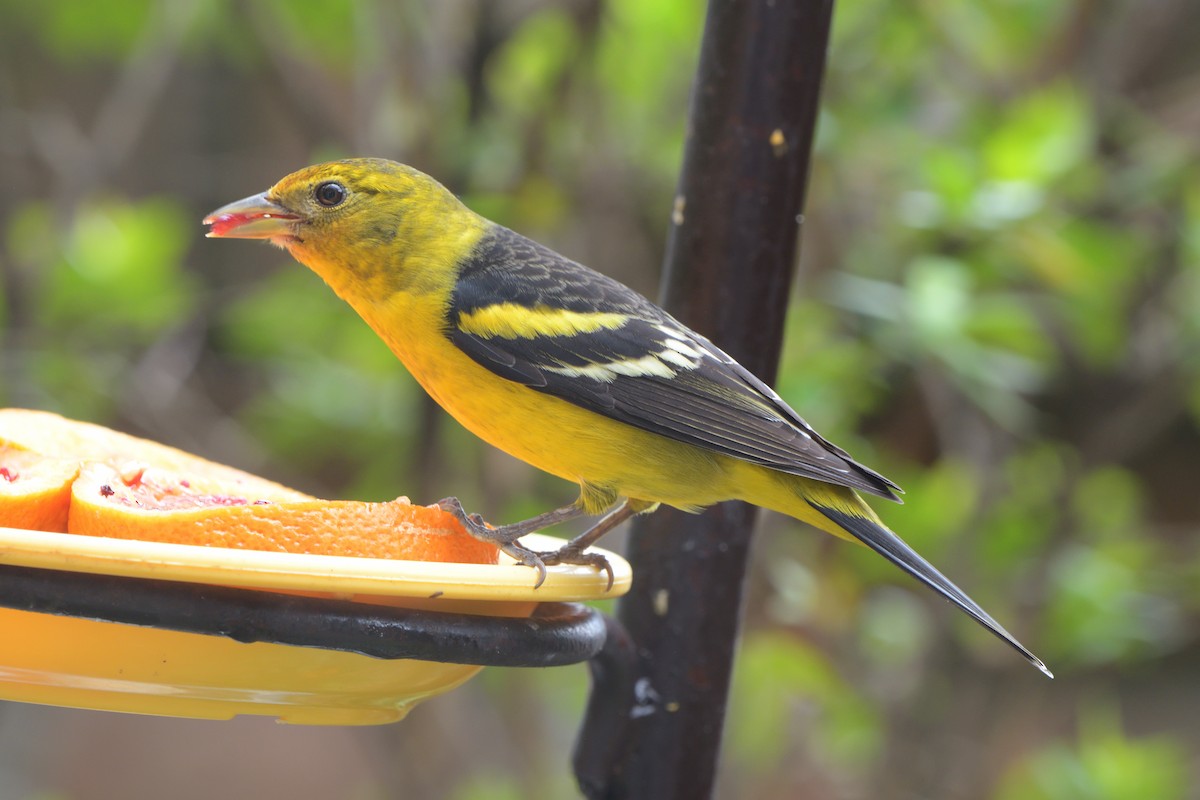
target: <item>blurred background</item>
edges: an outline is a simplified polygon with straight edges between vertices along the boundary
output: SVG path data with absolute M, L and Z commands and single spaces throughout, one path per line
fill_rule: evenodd
M 1053 683 L 872 554 L 766 515 L 758 537 L 728 722 L 719 797 L 1171 800 L 1200 796 L 1200 490 L 1200 6 L 1190 0 L 1006 0 L 1002 2 L 842 0 L 837 6 L 801 257 L 779 390 L 820 431 L 907 489 L 905 506 L 879 508 L 891 524 L 1047 661 L 1058 677 Z M 0 404 L 53 410 L 173 444 L 327 497 L 429 501 L 453 493 L 494 520 L 513 520 L 574 498 L 573 488 L 486 448 L 431 405 L 375 336 L 309 272 L 268 246 L 204 240 L 201 216 L 309 163 L 352 154 L 396 157 L 436 176 L 478 211 L 655 296 L 704 10 L 699 0 L 454 0 L 438 3 L 374 0 L 112 0 L 102 3 L 0 1 Z M 493 800 L 575 797 L 568 759 L 589 683 L 581 666 L 541 671 L 492 670 L 387 728 L 302 730 L 251 718 L 227 723 L 179 721 L 0 704 L 0 797 L 44 800 L 243 797 Z

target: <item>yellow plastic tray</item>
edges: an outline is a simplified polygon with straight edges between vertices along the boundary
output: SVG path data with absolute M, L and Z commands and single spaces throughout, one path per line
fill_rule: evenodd
M 362 655 L 286 645 L 237 642 L 224 638 L 0 608 L 0 699 L 65 706 L 195 718 L 227 719 L 238 714 L 268 715 L 293 724 L 378 724 L 401 720 L 418 701 L 455 688 L 478 672 L 480 667 L 411 660 L 381 660 Z M 606 592 L 607 577 L 586 567 L 552 567 L 543 586 L 534 591 L 535 571 L 502 557 L 500 566 L 285 554 L 49 533 L 0 527 L 0 564 L 277 591 L 302 592 L 396 606 L 502 616 L 525 616 L 541 601 L 575 601 L 616 597 L 628 591 L 632 573 L 626 560 L 602 550 L 614 569 L 614 587 Z M 521 541 L 536 549 L 555 549 L 563 540 L 533 534 Z

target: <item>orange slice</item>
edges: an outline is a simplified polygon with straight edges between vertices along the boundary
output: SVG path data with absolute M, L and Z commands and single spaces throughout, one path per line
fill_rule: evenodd
M 78 465 L 71 461 L 50 458 L 6 444 L 0 444 L 0 526 L 57 532 L 66 532 L 72 484 L 78 473 Z
M 45 412 L 0 408 L 0 526 L 118 538 L 304 554 L 465 563 L 497 564 L 498 549 L 471 537 L 452 516 L 435 507 L 414 506 L 405 498 L 383 503 L 320 500 L 257 476 L 151 441 Z
M 319 555 L 334 555 L 446 562 L 497 563 L 498 549 L 469 536 L 453 517 L 437 508 L 412 505 L 406 497 L 383 503 L 349 501 L 295 500 L 278 502 L 248 494 L 231 493 L 226 482 L 208 479 L 186 479 L 175 473 L 150 467 L 122 473 L 107 463 L 85 463 L 72 488 L 68 532 L 95 536 Z
M 21 409 L 0 409 L 0 445 L 34 452 L 43 456 L 79 462 L 94 461 L 109 463 L 119 467 L 124 472 L 131 465 L 146 465 L 177 472 L 183 475 L 220 481 L 227 484 L 227 491 L 254 495 L 256 499 L 283 500 L 311 500 L 310 496 L 235 468 L 214 462 L 160 443 L 136 437 L 94 424 L 68 419 L 54 413 Z

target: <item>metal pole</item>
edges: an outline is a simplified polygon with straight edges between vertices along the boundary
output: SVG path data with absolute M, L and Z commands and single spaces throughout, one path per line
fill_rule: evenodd
M 712 0 L 709 5 L 692 103 L 685 155 L 671 226 L 662 294 L 663 305 L 682 321 L 707 336 L 767 382 L 775 377 L 794 265 L 833 6 L 832 0 Z M 666 509 L 636 521 L 629 545 L 635 578 L 631 593 L 620 601 L 618 615 L 632 641 L 616 650 L 626 656 L 618 669 L 614 654 L 592 672 L 596 683 L 574 759 L 577 777 L 587 797 L 697 800 L 713 794 L 734 649 L 738 638 L 744 575 L 756 509 L 739 503 L 725 503 L 697 517 Z

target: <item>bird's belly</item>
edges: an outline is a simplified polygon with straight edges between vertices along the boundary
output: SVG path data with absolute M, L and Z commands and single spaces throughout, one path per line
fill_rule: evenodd
M 633 427 L 582 408 L 558 398 L 499 377 L 470 359 L 446 340 L 412 347 L 385 335 L 388 344 L 431 397 L 468 430 L 499 449 L 542 470 L 575 483 L 587 483 L 613 490 L 620 495 L 685 508 L 703 507 L 735 496 L 725 457 Z

